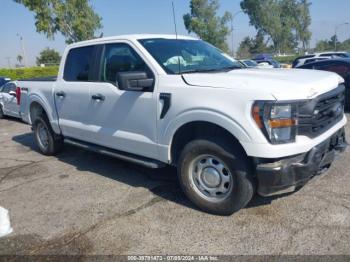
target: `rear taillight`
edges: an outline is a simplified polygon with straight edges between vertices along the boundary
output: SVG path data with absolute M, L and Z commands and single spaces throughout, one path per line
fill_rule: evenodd
M 17 86 L 16 91 L 17 105 L 20 105 L 21 95 L 21 89 L 22 88 L 18 87 Z

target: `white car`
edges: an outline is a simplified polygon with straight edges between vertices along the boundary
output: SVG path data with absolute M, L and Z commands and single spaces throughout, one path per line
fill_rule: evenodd
M 0 88 L 0 119 L 4 118 L 6 116 L 10 116 L 18 118 L 20 118 L 20 113 L 19 115 L 20 107 L 17 99 L 18 91 L 16 91 L 18 86 L 16 81 L 12 81 L 7 83 Z
M 320 53 L 311 54 L 303 56 L 301 56 L 295 59 L 292 66 L 294 68 L 301 66 L 305 64 L 323 60 L 325 60 L 333 58 L 350 58 L 350 53 L 344 52 L 318 52 Z
M 239 62 L 241 62 L 245 67 L 250 68 L 257 68 L 258 66 L 258 62 L 257 64 L 254 60 L 246 59 L 244 60 L 239 60 Z
M 221 53 L 218 49 L 203 41 L 191 37 L 168 35 L 128 35 L 116 37 L 102 38 L 68 45 L 64 53 L 56 81 L 20 81 L 21 93 L 21 114 L 24 121 L 32 124 L 37 145 L 44 155 L 55 155 L 66 143 L 149 167 L 154 169 L 169 164 L 177 167 L 180 184 L 186 195 L 198 206 L 204 210 L 215 214 L 228 215 L 242 208 L 250 201 L 256 190 L 261 195 L 266 196 L 293 191 L 332 164 L 336 153 L 344 151 L 346 147 L 344 128 L 347 120 L 343 110 L 345 89 L 342 78 L 335 73 L 307 70 L 243 69 L 241 65 Z
M 271 69 L 275 67 L 267 62 L 259 62 L 257 66 L 257 68 Z

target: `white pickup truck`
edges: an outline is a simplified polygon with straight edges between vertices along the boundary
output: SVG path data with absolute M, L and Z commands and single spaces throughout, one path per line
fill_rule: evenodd
M 104 38 L 72 44 L 64 52 L 57 80 L 53 81 L 20 81 L 21 95 L 21 105 L 20 112 L 23 120 L 31 124 L 38 147 L 43 154 L 52 155 L 58 152 L 64 142 L 90 150 L 154 168 L 170 165 L 176 166 L 181 187 L 187 196 L 198 206 L 209 213 L 228 215 L 244 207 L 251 199 L 255 191 L 264 196 L 292 191 L 303 185 L 315 175 L 328 168 L 333 161 L 336 153 L 344 151 L 346 147 L 344 128 L 347 120 L 344 111 L 344 87 L 342 78 L 333 73 L 305 70 L 263 69 L 246 69 L 206 42 L 189 37 L 166 35 L 129 35 L 125 36 Z

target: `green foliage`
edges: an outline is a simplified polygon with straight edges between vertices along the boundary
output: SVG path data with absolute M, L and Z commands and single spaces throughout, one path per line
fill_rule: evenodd
M 263 33 L 259 30 L 255 38 L 246 37 L 240 44 L 237 54 L 238 59 L 239 58 L 248 58 L 255 54 L 264 53 L 270 53 L 273 51 L 271 47 L 268 46 L 265 42 Z
M 228 52 L 229 49 L 226 40 L 227 37 L 230 32 L 230 30 L 227 24 L 233 16 L 228 12 L 224 12 L 226 13 L 221 17 L 216 14 L 219 8 L 219 4 L 218 0 L 191 0 L 190 6 L 191 12 L 183 16 L 185 26 L 189 33 L 193 32 L 197 34 L 201 39 L 210 43 L 224 51 Z
M 241 9 L 250 17 L 250 24 L 254 26 L 257 30 L 266 36 L 272 41 L 275 52 L 285 52 L 293 50 L 297 47 L 299 40 L 305 48 L 310 40 L 311 36 L 309 29 L 308 29 L 311 23 L 311 19 L 308 0 L 241 0 Z
M 293 55 L 291 56 L 284 56 L 274 57 L 274 60 L 278 61 L 279 63 L 286 64 L 290 64 L 300 55 Z
M 249 37 L 245 37 L 242 42 L 241 42 L 237 52 L 237 58 L 241 59 L 243 58 L 247 58 L 251 57 L 252 54 L 251 51 L 253 47 L 253 39 Z
M 51 67 L 42 67 L 44 68 L 38 67 L 27 68 L 13 69 L 0 69 L 0 75 L 3 76 L 8 77 L 14 80 L 22 79 L 27 78 L 32 78 L 43 77 L 56 76 L 58 73 L 58 66 L 55 66 Z
M 16 2 L 23 5 L 35 13 L 35 24 L 37 32 L 46 34 L 45 35 L 49 38 L 53 39 L 56 33 L 60 32 L 66 39 L 66 43 L 70 43 L 95 38 L 95 32 L 102 27 L 101 24 L 101 17 L 95 13 L 88 0 L 13 0 Z
M 339 50 L 350 52 L 350 39 L 348 39 L 346 40 L 339 45 Z
M 308 29 L 311 24 L 310 6 L 312 4 L 307 1 L 309 0 L 301 0 L 300 4 L 296 7 L 297 9 L 296 14 L 295 27 L 297 40 L 301 41 L 303 49 L 305 52 L 308 48 L 309 44 L 312 34 L 310 30 Z
M 335 40 L 336 42 L 337 50 L 350 52 L 350 39 L 344 40 L 346 41 L 341 42 L 337 39 L 335 35 L 331 37 L 331 39 L 322 40 L 317 42 L 316 44 L 315 51 L 320 52 L 327 51 L 331 51 L 335 49 Z
M 59 53 L 53 49 L 47 48 L 40 52 L 40 53 L 36 60 L 36 63 L 39 67 L 41 64 L 50 65 L 57 65 L 60 63 L 61 57 Z

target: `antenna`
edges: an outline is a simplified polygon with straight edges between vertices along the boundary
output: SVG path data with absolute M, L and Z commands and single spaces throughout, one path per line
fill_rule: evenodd
M 176 36 L 176 40 L 179 40 L 178 39 L 177 25 L 176 23 L 175 8 L 174 3 L 172 0 L 172 5 L 173 17 L 175 32 Z M 181 70 L 180 57 L 181 54 L 179 48 L 178 49 L 178 66 L 179 74 L 181 74 Z M 175 42 L 179 43 L 177 41 Z
M 173 18 L 175 31 L 176 37 L 177 40 L 178 38 L 177 27 L 175 13 L 175 8 L 174 3 L 172 0 L 172 4 Z

